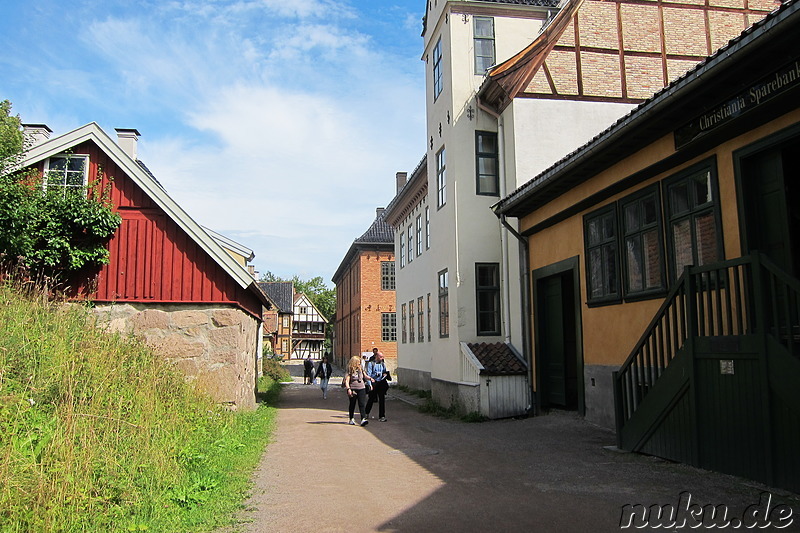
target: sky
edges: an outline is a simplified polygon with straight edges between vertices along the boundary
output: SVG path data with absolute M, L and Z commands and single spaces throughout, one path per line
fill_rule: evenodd
M 395 172 L 413 170 L 425 153 L 424 69 L 421 30 L 426 0 L 0 0 L 0 100 L 9 100 L 23 123 L 47 124 L 57 136 L 94 121 L 115 139 L 114 127 L 139 130 L 138 155 L 172 197 L 195 221 L 255 251 L 255 269 L 285 278 L 321 276 L 327 285 L 352 244 L 374 221 L 377 207 L 385 207 L 395 195 Z

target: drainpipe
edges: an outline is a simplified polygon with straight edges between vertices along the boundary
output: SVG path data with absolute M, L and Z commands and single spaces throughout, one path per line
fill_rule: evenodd
M 527 375 L 530 386 L 531 401 L 526 410 L 535 414 L 535 396 L 533 390 L 533 355 L 529 319 L 531 313 L 529 293 L 529 282 L 527 273 L 529 262 L 527 239 L 519 234 L 507 221 L 505 215 L 500 215 L 500 223 L 521 243 L 520 256 L 521 309 L 522 313 L 521 328 L 523 347 L 523 354 L 527 353 L 526 357 Z M 510 297 L 509 256 L 509 246 L 507 232 L 501 230 L 502 266 L 502 274 L 505 281 L 503 290 L 504 300 L 503 319 L 505 323 L 505 341 L 510 344 L 511 338 Z M 499 181 L 501 198 L 508 195 L 505 168 L 505 161 L 504 122 L 500 114 L 484 104 L 478 95 L 477 104 L 479 108 L 496 119 L 498 126 L 498 135 Z

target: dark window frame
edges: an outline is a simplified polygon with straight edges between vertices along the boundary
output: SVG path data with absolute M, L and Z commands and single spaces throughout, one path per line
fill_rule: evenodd
M 397 342 L 397 318 L 395 312 L 384 312 L 381 316 L 382 338 L 382 342 Z
M 435 158 L 436 164 L 437 192 L 437 209 L 440 209 L 446 205 L 447 200 L 446 161 L 446 154 L 445 147 L 442 147 L 436 154 Z
M 583 218 L 584 243 L 586 278 L 586 296 L 588 306 L 621 303 L 622 295 L 620 273 L 619 233 L 616 203 L 611 203 L 587 214 Z M 592 253 L 596 250 L 600 250 L 602 260 L 609 258 L 613 259 L 615 267 L 613 278 L 606 271 L 606 262 L 601 263 L 602 294 L 598 296 L 593 296 L 594 288 L 592 274 Z M 613 236 L 602 238 L 600 243 L 591 243 L 590 236 L 590 224 L 595 220 L 606 217 L 610 220 L 613 230 Z M 612 291 L 610 286 L 606 286 L 607 281 L 613 281 L 617 290 Z M 613 244 L 613 248 L 610 252 L 608 246 Z
M 664 228 L 662 212 L 663 203 L 659 184 L 655 183 L 631 194 L 620 200 L 618 206 L 619 257 L 622 269 L 622 289 L 625 301 L 630 301 L 660 296 L 664 294 L 668 286 L 664 245 Z M 640 265 L 644 267 L 647 257 L 644 253 L 644 245 L 642 241 L 645 234 L 654 231 L 656 231 L 658 259 L 660 282 L 658 286 L 648 288 L 644 287 L 640 289 L 631 289 L 630 285 L 631 273 L 629 258 L 629 239 L 639 238 L 640 242 Z M 643 222 L 639 228 L 629 230 L 626 217 L 626 211 L 628 207 L 637 203 L 636 207 L 641 209 L 645 200 L 650 197 L 654 198 L 655 210 L 655 221 L 648 223 Z M 646 278 L 642 272 L 641 279 Z M 642 212 L 638 215 L 643 218 Z
M 497 132 L 479 130 L 475 132 L 475 154 L 476 190 L 476 194 L 480 195 L 498 197 L 500 196 L 499 185 L 499 163 L 498 136 Z M 480 149 L 482 144 L 481 137 L 489 137 L 493 138 L 494 144 L 494 152 L 482 152 Z M 481 160 L 494 160 L 494 174 L 481 174 Z M 483 181 L 491 179 L 495 191 L 486 191 L 482 190 L 482 177 Z
M 500 267 L 499 263 L 475 263 L 475 282 L 476 300 L 475 304 L 476 312 L 476 334 L 479 336 L 496 336 L 501 334 L 501 319 L 500 278 Z M 492 273 L 493 283 L 489 285 L 481 285 L 481 280 L 485 277 L 481 275 L 481 269 L 491 269 Z M 491 314 L 494 327 L 493 329 L 483 329 L 482 324 L 482 318 L 488 314 Z M 483 296 L 492 295 L 492 309 L 482 309 Z
M 716 158 L 712 157 L 689 167 L 661 181 L 663 199 L 664 221 L 664 230 L 666 234 L 666 244 L 669 269 L 667 269 L 670 283 L 678 279 L 683 272 L 683 267 L 678 268 L 677 263 L 673 226 L 677 222 L 688 220 L 690 225 L 689 234 L 691 241 L 692 262 L 685 265 L 699 266 L 723 260 L 725 256 L 721 219 Z M 696 239 L 697 221 L 700 217 L 709 214 L 713 217 L 715 234 L 714 239 L 716 259 L 700 263 L 698 259 L 698 243 Z M 687 186 L 704 173 L 707 173 L 708 185 L 708 191 L 711 196 L 711 200 L 701 203 L 696 203 L 696 190 Z M 676 206 L 671 192 L 683 183 L 686 183 L 689 195 L 687 209 L 674 215 L 672 211 Z

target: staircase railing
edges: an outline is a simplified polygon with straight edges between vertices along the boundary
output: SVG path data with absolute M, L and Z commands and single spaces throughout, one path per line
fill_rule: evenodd
M 800 281 L 782 270 L 767 258 L 762 256 L 760 260 L 763 266 L 764 278 L 765 306 L 764 310 L 765 314 L 766 333 L 772 337 L 785 348 L 790 356 L 800 358 Z
M 620 428 L 634 413 L 673 359 L 684 346 L 690 337 L 746 335 L 753 332 L 756 326 L 755 319 L 753 289 L 753 257 L 745 257 L 700 267 L 686 267 L 653 319 L 623 365 L 614 374 L 617 403 L 617 423 Z M 799 308 L 795 307 L 795 320 Z

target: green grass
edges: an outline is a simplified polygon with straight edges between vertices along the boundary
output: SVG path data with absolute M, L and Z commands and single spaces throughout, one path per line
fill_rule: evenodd
M 273 427 L 278 388 L 266 379 L 264 403 L 254 412 L 235 413 L 217 405 L 194 389 L 176 370 L 138 341 L 104 333 L 90 325 L 84 308 L 47 302 L 41 297 L 21 297 L 16 289 L 0 285 L 0 533 L 149 531 L 174 533 L 208 531 L 230 522 L 249 491 L 251 472 L 262 454 Z

